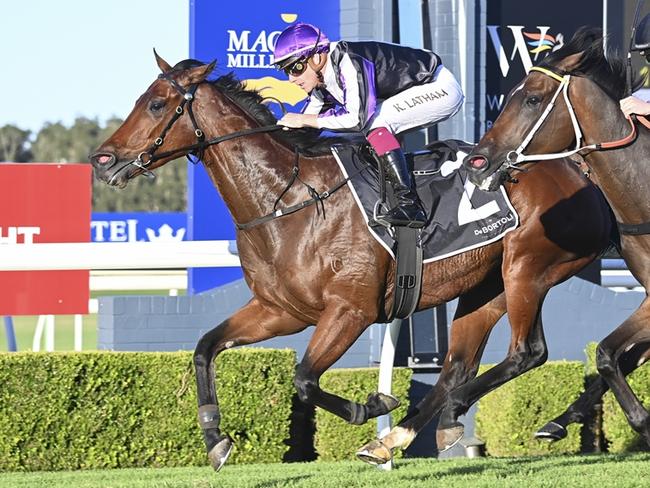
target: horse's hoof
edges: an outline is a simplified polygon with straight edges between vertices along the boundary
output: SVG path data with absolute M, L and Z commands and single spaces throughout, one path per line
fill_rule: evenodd
M 227 435 L 225 435 L 222 440 L 221 440 L 212 448 L 208 454 L 208 457 L 211 465 L 215 471 L 219 471 L 225 463 L 229 456 L 233 447 L 233 440 Z
M 449 449 L 455 445 L 463 437 L 464 431 L 464 426 L 460 423 L 455 423 L 452 427 L 440 429 L 437 430 L 436 435 L 436 439 L 437 445 L 439 452 L 443 452 Z
M 370 442 L 357 451 L 356 455 L 360 460 L 373 465 L 378 465 L 388 463 L 392 458 L 392 453 L 390 449 L 384 445 L 381 441 L 377 439 Z
M 386 414 L 399 407 L 400 403 L 399 399 L 389 394 L 376 392 L 369 394 L 366 403 L 373 411 L 375 409 L 379 412 L 384 412 L 378 414 L 380 415 Z
M 534 435 L 535 438 L 552 442 L 558 441 L 565 438 L 568 434 L 565 427 L 555 422 L 551 421 L 537 431 Z

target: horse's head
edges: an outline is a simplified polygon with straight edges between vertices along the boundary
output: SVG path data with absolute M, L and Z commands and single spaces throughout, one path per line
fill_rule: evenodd
M 569 113 L 562 92 L 562 77 L 557 74 L 564 71 L 559 69 L 551 71 L 531 71 L 522 82 L 511 91 L 507 98 L 506 104 L 493 125 L 465 159 L 463 164 L 468 171 L 470 180 L 481 188 L 493 191 L 505 180 L 510 169 L 524 149 L 530 154 L 547 154 L 560 152 L 569 147 L 575 138 Z
M 468 172 L 470 180 L 483 189 L 496 190 L 514 165 L 529 160 L 526 155 L 543 155 L 560 153 L 570 148 L 571 144 L 581 135 L 576 127 L 581 124 L 572 119 L 579 104 L 583 107 L 599 102 L 595 85 L 613 85 L 613 79 L 619 77 L 619 67 L 608 64 L 602 49 L 602 39 L 598 30 L 584 28 L 578 31 L 570 43 L 560 50 L 548 56 L 539 66 L 532 69 L 520 84 L 511 91 L 501 112 L 494 124 L 465 159 L 463 163 Z M 567 77 L 568 72 L 578 76 Z M 567 99 L 572 106 L 570 111 Z
M 196 90 L 214 68 L 215 63 L 205 64 L 190 60 L 181 63 L 173 68 L 154 51 L 157 63 L 162 73 L 139 98 L 129 116 L 113 135 L 101 145 L 90 157 L 97 178 L 111 185 L 123 187 L 134 177 L 141 174 L 150 175 L 152 170 L 171 160 L 189 153 L 191 149 L 181 150 L 204 138 L 197 124 L 192 109 Z

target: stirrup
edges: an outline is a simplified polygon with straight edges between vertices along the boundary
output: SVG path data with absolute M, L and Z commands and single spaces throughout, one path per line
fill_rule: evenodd
M 373 216 L 371 220 L 369 220 L 368 225 L 371 227 L 382 227 L 386 228 L 392 239 L 395 237 L 395 233 L 393 224 L 384 219 L 385 217 L 390 210 L 382 200 L 377 200 L 374 206 L 373 211 Z

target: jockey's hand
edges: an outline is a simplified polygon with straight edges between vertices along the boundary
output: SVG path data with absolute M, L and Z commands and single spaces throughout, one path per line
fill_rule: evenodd
M 285 127 L 291 128 L 312 127 L 317 128 L 317 115 L 308 114 L 292 113 L 287 113 L 276 123 Z
M 646 115 L 650 114 L 650 103 L 644 101 L 634 96 L 630 96 L 620 101 L 620 107 L 622 111 L 626 116 L 630 116 L 632 114 L 642 115 Z

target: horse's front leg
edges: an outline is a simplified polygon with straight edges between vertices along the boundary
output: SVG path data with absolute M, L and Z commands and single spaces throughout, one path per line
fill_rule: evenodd
M 256 297 L 249 302 L 231 317 L 201 337 L 197 344 L 194 354 L 194 364 L 196 372 L 199 424 L 203 431 L 204 437 L 209 459 L 214 469 L 218 471 L 228 458 L 233 445 L 232 439 L 227 435 L 220 432 L 220 414 L 215 385 L 214 359 L 223 350 L 236 346 L 254 343 L 280 335 L 296 333 L 308 326 L 280 309 L 261 303 Z
M 479 287 L 460 297 L 454 320 L 451 325 L 449 350 L 447 354 L 437 383 L 417 405 L 383 438 L 373 440 L 362 447 L 356 454 L 362 460 L 371 464 L 383 464 L 391 460 L 395 449 L 406 449 L 422 429 L 439 414 L 446 404 L 448 393 L 476 376 L 485 344 L 493 327 L 505 313 L 506 307 L 502 284 L 497 279 L 485 281 L 485 286 Z
M 511 327 L 511 343 L 506 358 L 499 364 L 450 392 L 447 403 L 440 415 L 436 437 L 438 448 L 443 450 L 462 438 L 464 427 L 457 419 L 466 413 L 470 406 L 492 390 L 529 370 L 541 365 L 546 361 L 548 353 L 543 331 L 541 311 L 542 303 L 548 288 L 531 282 L 528 278 L 520 279 L 509 288 L 506 281 L 506 293 L 507 311 Z
M 320 317 L 305 354 L 297 369 L 294 381 L 300 400 L 320 407 L 340 417 L 349 423 L 357 425 L 363 424 L 369 419 L 388 413 L 399 405 L 399 401 L 391 396 L 378 393 L 371 394 L 365 404 L 353 402 L 322 390 L 319 385 L 320 376 L 345 353 L 367 327 L 372 320 L 368 315 L 343 299 L 335 298 Z

